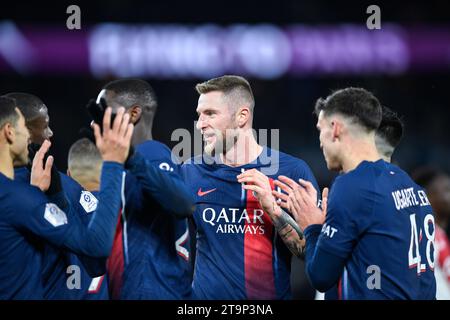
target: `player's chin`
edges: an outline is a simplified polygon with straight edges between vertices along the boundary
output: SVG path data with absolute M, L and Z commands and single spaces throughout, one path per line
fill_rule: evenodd
M 204 147 L 204 152 L 209 156 L 214 156 L 215 152 L 215 143 L 209 142 L 209 143 L 207 142 Z
M 333 161 L 325 155 L 325 159 L 327 167 L 327 169 L 331 171 L 335 171 L 338 170 L 338 167 L 335 161 Z
M 336 163 L 331 162 L 327 162 L 327 166 L 328 170 L 333 171 L 339 171 L 337 172 L 341 171 L 341 167 Z
M 330 170 L 330 162 L 328 158 L 325 153 L 323 153 L 324 159 L 326 163 L 328 169 Z

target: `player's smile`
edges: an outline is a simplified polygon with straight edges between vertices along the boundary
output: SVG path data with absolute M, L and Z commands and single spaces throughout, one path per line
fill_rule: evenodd
M 215 137 L 215 134 L 211 133 L 213 134 L 203 134 L 203 138 L 205 142 L 212 142 Z

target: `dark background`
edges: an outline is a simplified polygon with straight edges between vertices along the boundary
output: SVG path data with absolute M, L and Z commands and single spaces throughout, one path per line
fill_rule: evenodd
M 312 111 L 316 98 L 330 94 L 331 90 L 348 86 L 360 86 L 373 91 L 382 103 L 401 114 L 406 124 L 405 136 L 394 156 L 394 161 L 408 172 L 421 165 L 434 165 L 450 171 L 450 150 L 448 140 L 450 113 L 449 114 L 450 62 L 448 67 L 436 72 L 410 72 L 397 76 L 337 76 L 297 77 L 289 76 L 269 81 L 249 78 L 256 100 L 254 128 L 280 128 L 280 150 L 302 158 L 310 165 L 321 187 L 329 185 L 334 175 L 328 172 L 320 149 Z M 67 5 L 78 4 L 82 11 L 82 25 L 88 25 L 103 22 L 151 23 L 181 23 L 192 24 L 213 23 L 223 25 L 235 23 L 259 23 L 264 22 L 282 25 L 297 23 L 313 25 L 349 22 L 365 24 L 367 6 L 371 4 L 380 5 L 382 14 L 382 22 L 394 22 L 406 27 L 450 25 L 450 1 L 396 1 L 384 2 L 344 1 L 326 2 L 293 0 L 289 1 L 128 1 L 103 1 L 94 2 L 68 2 L 48 3 L 44 2 L 28 3 L 13 1 L 0 4 L 0 19 L 8 19 L 21 24 L 48 24 L 65 28 Z M 90 122 L 84 107 L 89 98 L 96 96 L 102 86 L 111 79 L 96 79 L 91 76 L 45 76 L 39 75 L 23 76 L 10 72 L 0 74 L 0 93 L 15 91 L 31 92 L 42 98 L 49 108 L 51 127 L 54 131 L 53 148 L 58 167 L 65 171 L 67 150 L 78 137 L 78 129 Z M 145 79 L 151 83 L 159 98 L 159 107 L 154 126 L 154 138 L 174 147 L 174 142 L 170 141 L 171 132 L 177 128 L 186 128 L 193 132 L 197 97 L 194 87 L 196 83 L 206 79 L 172 80 Z M 302 275 L 302 271 L 294 274 L 296 298 L 313 297 Z M 304 267 L 296 262 L 297 269 Z
M 446 125 L 449 118 L 448 104 L 450 100 L 447 92 L 450 87 L 450 62 L 449 67 L 435 73 L 411 72 L 397 76 L 380 75 L 372 76 L 312 76 L 296 77 L 290 76 L 268 81 L 249 78 L 256 97 L 255 128 L 280 128 L 280 149 L 305 159 L 310 164 L 321 185 L 329 184 L 331 176 L 327 171 L 318 143 L 318 136 L 314 129 L 315 121 L 311 114 L 314 103 L 318 97 L 328 95 L 332 90 L 348 86 L 361 86 L 373 91 L 383 104 L 389 106 L 403 116 L 406 123 L 405 136 L 393 159 L 408 171 L 421 164 L 433 163 L 450 171 L 450 150 L 448 146 Z M 394 22 L 405 27 L 450 25 L 450 3 L 446 1 L 416 1 L 384 2 L 350 1 L 341 2 L 291 1 L 142 1 L 105 1 L 91 2 L 72 2 L 68 1 L 29 3 L 17 1 L 1 4 L 0 18 L 12 20 L 20 25 L 49 25 L 64 28 L 68 16 L 65 12 L 68 5 L 77 4 L 81 9 L 83 26 L 106 22 L 149 23 L 181 23 L 192 24 L 213 23 L 227 25 L 234 23 L 273 23 L 281 26 L 296 23 L 318 25 L 349 22 L 364 24 L 368 15 L 364 12 L 369 4 L 379 4 L 382 14 L 382 23 Z M 111 79 L 96 79 L 90 75 L 82 76 L 70 74 L 66 76 L 30 75 L 25 77 L 11 72 L 0 75 L 0 92 L 21 91 L 33 93 L 42 98 L 49 108 L 52 128 L 55 134 L 53 140 L 57 155 L 57 164 L 62 169 L 66 168 L 64 156 L 73 140 L 77 138 L 78 128 L 87 123 L 89 119 L 84 107 L 89 98 L 96 96 L 102 86 Z M 172 146 L 176 143 L 170 141 L 170 133 L 177 128 L 187 128 L 193 132 L 197 97 L 193 88 L 196 83 L 206 79 L 172 80 L 146 79 L 153 85 L 159 98 L 159 107 L 154 128 L 154 137 Z

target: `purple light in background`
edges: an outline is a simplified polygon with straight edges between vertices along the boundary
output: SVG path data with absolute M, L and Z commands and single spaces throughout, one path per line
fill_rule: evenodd
M 347 25 L 316 27 L 292 26 L 285 30 L 272 25 L 233 25 L 227 28 L 210 25 L 197 27 L 177 26 L 130 26 L 106 24 L 98 27 L 91 34 L 90 43 L 91 69 L 95 75 L 100 77 L 111 74 L 118 76 L 136 76 L 143 75 L 166 78 L 179 77 L 209 77 L 226 73 L 238 73 L 266 79 L 277 78 L 289 72 L 294 75 L 329 74 L 401 73 L 409 68 L 408 48 L 403 35 L 396 27 L 390 26 L 380 31 L 370 31 L 359 26 Z
M 426 71 L 430 69 L 437 69 L 437 70 L 450 67 L 450 28 L 437 28 L 416 27 L 412 28 L 409 28 L 407 38 L 410 45 L 409 49 L 411 58 L 414 62 L 412 69 L 417 70 Z
M 34 51 L 34 47 L 23 35 L 13 22 L 10 21 L 0 22 L 0 69 L 9 65 L 17 72 L 24 75 L 33 72 L 36 66 L 36 55 Z
M 197 27 L 191 27 L 178 25 L 168 26 L 127 26 L 112 24 L 105 24 L 98 27 L 92 32 L 89 40 L 90 46 L 90 63 L 92 72 L 97 76 L 103 76 L 111 74 L 119 76 L 137 76 L 144 75 L 167 78 L 188 77 L 210 77 L 229 72 L 248 74 L 263 78 L 276 78 L 286 73 L 291 63 L 291 47 L 285 33 L 280 29 L 271 25 L 264 25 L 253 27 L 242 25 L 234 25 L 228 28 L 223 28 L 213 25 L 205 25 Z
M 89 72 L 89 57 L 87 43 L 87 33 L 83 30 L 72 31 L 65 28 L 56 28 L 49 26 L 22 26 L 13 30 L 9 24 L 0 23 L 0 43 L 5 39 L 9 39 L 7 45 L 12 48 L 16 55 L 12 62 L 10 57 L 6 58 L 0 44 L 0 59 L 4 60 L 4 66 L 0 66 L 0 70 L 8 67 L 13 70 L 20 73 L 52 74 L 83 73 Z
M 228 73 L 233 73 L 265 79 L 274 79 L 285 75 L 300 76 L 387 74 L 400 74 L 410 71 L 441 71 L 450 66 L 450 26 L 437 28 L 421 27 L 407 28 L 385 23 L 381 30 L 367 30 L 364 25 L 347 24 L 315 26 L 297 25 L 282 27 L 268 24 L 254 25 L 236 24 L 225 27 L 211 24 L 201 25 L 146 25 L 102 24 L 77 30 L 42 25 L 18 27 L 9 21 L 0 21 L 0 71 L 15 72 L 22 74 L 92 74 L 97 77 L 116 76 L 120 77 L 135 76 L 162 78 L 207 78 Z
M 30 43 L 34 47 L 38 58 L 39 72 L 64 74 L 65 73 L 78 73 L 89 70 L 88 52 L 87 41 L 87 33 L 84 29 L 80 30 L 69 30 L 65 28 L 60 28 L 27 26 L 22 29 Z
M 294 26 L 288 29 L 293 48 L 294 58 L 291 72 L 295 74 L 308 74 L 312 73 L 325 74 L 353 74 L 376 73 L 403 73 L 408 67 L 409 60 L 407 46 L 401 33 L 394 27 L 385 27 L 381 30 L 369 31 L 364 27 L 352 25 L 341 25 L 337 26 L 318 27 Z
M 287 36 L 280 28 L 270 25 L 262 25 L 258 26 L 245 28 L 236 42 L 228 43 L 227 48 L 237 48 L 237 54 L 247 74 L 260 78 L 271 79 L 280 77 L 288 71 L 291 64 L 292 56 L 292 51 L 291 44 Z M 229 65 L 230 72 L 234 72 L 232 65 Z M 228 50 L 232 52 L 234 50 Z

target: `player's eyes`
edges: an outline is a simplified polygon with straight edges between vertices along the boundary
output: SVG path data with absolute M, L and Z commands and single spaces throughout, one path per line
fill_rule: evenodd
M 211 110 L 207 110 L 202 112 L 197 112 L 197 116 L 200 117 L 202 114 L 205 115 L 209 116 L 215 113 L 215 112 Z

